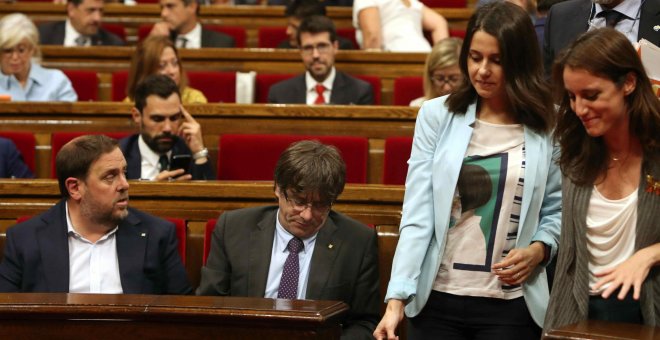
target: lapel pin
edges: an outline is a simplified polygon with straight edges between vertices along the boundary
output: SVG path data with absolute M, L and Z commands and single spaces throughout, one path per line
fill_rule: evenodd
M 335 246 L 333 244 L 329 244 L 328 247 L 328 249 L 331 249 Z
M 142 238 L 143 237 L 146 237 L 146 233 L 141 233 Z
M 653 30 L 657 32 L 660 31 L 660 25 L 655 25 L 653 28 Z
M 660 197 L 660 181 L 653 179 L 655 178 L 651 175 L 647 175 L 646 178 L 647 185 L 645 191 L 649 193 L 655 193 L 655 195 L 659 195 Z

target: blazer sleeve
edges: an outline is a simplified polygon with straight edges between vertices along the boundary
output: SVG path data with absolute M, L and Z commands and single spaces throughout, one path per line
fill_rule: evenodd
M 359 91 L 359 96 L 357 100 L 356 104 L 361 105 L 374 105 L 373 90 L 371 84 L 367 83 L 366 84 L 362 84 L 358 87 Z
M 23 274 L 21 257 L 15 244 L 15 235 L 11 227 L 6 234 L 6 239 L 4 249 L 4 257 L 0 266 L 0 293 L 19 292 L 22 284 L 22 276 Z
M 209 252 L 206 265 L 201 268 L 201 281 L 196 293 L 198 295 L 213 295 L 228 296 L 231 292 L 230 282 L 231 276 L 231 266 L 225 252 L 224 233 L 228 214 L 221 215 L 212 234 L 210 251 Z
M 540 214 L 539 225 L 537 231 L 533 237 L 531 242 L 540 241 L 551 247 L 550 260 L 557 254 L 559 243 L 559 238 L 561 226 L 562 210 L 561 172 L 559 166 L 555 161 L 559 156 L 559 149 L 556 145 L 553 150 L 551 159 L 549 161 L 550 165 L 549 167 L 544 196 L 541 207 Z

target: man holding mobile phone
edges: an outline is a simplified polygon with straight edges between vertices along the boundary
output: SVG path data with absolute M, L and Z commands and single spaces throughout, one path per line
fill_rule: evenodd
M 216 179 L 208 155 L 208 150 L 204 145 L 200 124 L 183 108 L 178 87 L 170 77 L 163 75 L 151 75 L 138 85 L 135 95 L 135 105 L 132 110 L 132 117 L 134 121 L 140 128 L 140 133 L 123 138 L 120 142 L 120 147 L 127 161 L 127 179 L 156 180 L 209 180 Z

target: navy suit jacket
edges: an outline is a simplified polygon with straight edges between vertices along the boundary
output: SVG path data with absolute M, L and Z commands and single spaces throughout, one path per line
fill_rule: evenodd
M 380 306 L 377 239 L 376 232 L 359 222 L 339 213 L 331 211 L 324 225 L 318 233 L 310 265 L 306 295 L 306 299 L 315 300 L 334 300 L 346 302 L 351 307 L 343 323 L 342 339 L 373 339 L 372 333 L 380 318 Z M 200 286 L 196 294 L 247 297 L 264 297 L 267 281 L 275 232 L 278 206 L 268 206 L 236 210 L 223 213 L 218 221 L 212 236 L 211 247 L 206 266 L 202 268 Z
M 0 178 L 8 178 L 12 177 L 21 178 L 30 178 L 35 177 L 24 162 L 22 156 L 12 141 L 8 139 L 0 137 Z
M 371 84 L 359 79 L 350 76 L 340 71 L 336 71 L 336 76 L 334 81 L 329 104 L 336 105 L 346 105 L 350 104 L 365 105 L 373 105 L 373 90 Z M 268 103 L 294 104 L 306 104 L 307 93 L 305 81 L 305 73 L 279 82 L 271 86 L 268 95 Z
M 127 173 L 126 175 L 128 179 L 141 179 L 141 164 L 142 160 L 138 144 L 139 134 L 136 134 L 122 138 L 119 142 L 120 148 L 127 162 Z M 211 163 L 210 158 L 206 163 L 199 165 L 192 160 L 191 161 L 190 167 L 187 173 L 191 174 L 193 180 L 214 180 L 215 176 Z M 192 155 L 190 150 L 182 139 L 175 137 L 175 143 L 172 149 L 172 156 L 182 154 Z
M 63 45 L 65 36 L 65 21 L 60 21 L 56 22 L 50 22 L 39 25 L 38 27 L 40 38 L 40 43 L 44 45 Z M 121 46 L 125 45 L 124 41 L 114 34 L 109 32 L 103 28 L 99 28 L 97 35 L 91 37 L 92 40 L 91 45 L 95 46 L 99 45 L 110 46 Z
M 60 292 L 65 293 L 69 291 L 69 256 L 65 201 L 62 200 L 45 212 L 25 222 L 9 228 L 6 235 L 4 258 L 0 266 L 0 292 Z M 192 290 L 177 249 L 177 241 L 174 224 L 129 207 L 129 214 L 119 225 L 116 234 L 117 254 L 122 287 L 125 294 L 190 294 Z
M 550 74 L 552 65 L 557 55 L 581 34 L 588 30 L 588 22 L 592 7 L 592 0 L 569 0 L 564 2 L 558 3 L 551 7 L 546 19 L 544 34 L 544 40 L 543 55 L 546 74 Z M 657 46 L 660 46 L 660 31 L 654 30 L 654 26 L 657 26 L 660 22 L 660 1 L 656 0 L 645 0 L 642 5 L 639 22 L 638 40 L 643 38 L 650 41 Z

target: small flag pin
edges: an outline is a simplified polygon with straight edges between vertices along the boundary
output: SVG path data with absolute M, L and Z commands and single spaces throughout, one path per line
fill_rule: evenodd
M 146 233 L 141 233 L 142 238 L 143 237 L 146 237 Z
M 330 249 L 331 249 L 335 246 L 333 244 L 329 244 L 328 247 Z

